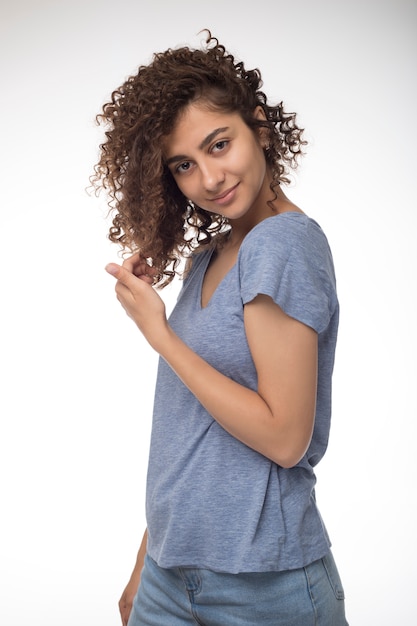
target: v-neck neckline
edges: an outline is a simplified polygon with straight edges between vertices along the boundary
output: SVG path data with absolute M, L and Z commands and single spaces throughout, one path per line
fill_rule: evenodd
M 202 294 L 204 281 L 211 261 L 216 250 L 214 247 L 207 256 L 204 268 L 200 277 L 198 307 L 200 311 L 206 310 L 209 306 L 224 282 L 236 266 L 240 249 L 246 237 L 263 223 L 269 219 L 272 219 L 289 215 L 305 216 L 306 214 L 300 211 L 296 211 L 288 210 L 265 218 L 256 224 L 245 236 L 242 240 L 238 249 L 235 261 L 216 286 L 205 306 L 202 305 Z
M 203 306 L 202 302 L 203 288 L 204 281 L 211 261 L 215 252 L 215 247 L 210 252 L 204 266 L 202 273 L 200 277 L 199 294 L 198 304 L 200 311 L 205 311 L 210 305 L 219 290 L 224 282 L 236 266 L 237 262 L 237 256 L 234 263 L 224 275 L 218 283 L 215 288 L 206 304 Z

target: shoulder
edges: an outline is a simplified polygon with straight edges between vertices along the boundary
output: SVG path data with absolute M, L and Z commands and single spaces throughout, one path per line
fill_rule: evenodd
M 265 219 L 255 226 L 244 239 L 242 246 L 246 246 L 251 245 L 253 241 L 259 242 L 260 240 L 281 237 L 282 243 L 288 242 L 290 244 L 295 243 L 300 240 L 308 239 L 312 237 L 325 238 L 323 231 L 317 222 L 304 213 L 292 212 L 286 212 Z
M 326 326 L 337 305 L 336 279 L 331 251 L 323 231 L 316 221 L 301 213 L 284 213 L 265 219 L 250 231 L 241 246 L 239 262 L 239 271 L 242 299 L 245 304 L 261 293 L 269 296 L 289 315 L 321 332 Z
M 248 233 L 243 242 L 240 251 L 241 257 L 266 256 L 272 254 L 286 260 L 291 256 L 308 256 L 312 262 L 318 256 L 331 255 L 329 246 L 326 236 L 317 222 L 305 214 L 296 212 L 287 212 L 267 218 L 258 224 Z

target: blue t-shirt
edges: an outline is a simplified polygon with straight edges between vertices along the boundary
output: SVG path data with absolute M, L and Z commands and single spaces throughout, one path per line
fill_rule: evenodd
M 329 551 L 330 541 L 316 505 L 314 467 L 322 457 L 327 447 L 331 410 L 331 385 L 339 312 L 332 257 L 325 235 L 317 223 L 304 214 L 289 212 L 265 219 L 250 231 L 241 244 L 237 261 L 221 282 L 205 308 L 201 306 L 202 282 L 212 254 L 210 250 L 195 255 L 191 269 L 184 282 L 170 320 L 173 330 L 197 353 L 215 368 L 237 382 L 253 390 L 257 390 L 257 375 L 245 335 L 243 307 L 259 294 L 269 295 L 286 313 L 316 330 L 319 348 L 317 402 L 313 437 L 305 457 L 293 468 L 285 469 L 238 441 L 217 423 L 165 362 L 160 358 L 156 387 L 147 483 L 146 509 L 148 530 L 148 553 L 161 567 L 190 566 L 231 573 L 286 570 L 301 567 L 325 555 Z

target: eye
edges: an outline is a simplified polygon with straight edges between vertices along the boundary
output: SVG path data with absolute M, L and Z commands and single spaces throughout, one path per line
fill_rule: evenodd
M 191 163 L 188 161 L 184 162 L 183 162 L 176 166 L 175 171 L 175 173 L 182 174 L 180 173 L 185 173 L 189 171 L 191 167 Z
M 224 150 L 227 146 L 229 143 L 229 141 L 227 140 L 219 140 L 221 141 L 217 141 L 213 146 L 211 151 L 214 152 L 220 152 Z

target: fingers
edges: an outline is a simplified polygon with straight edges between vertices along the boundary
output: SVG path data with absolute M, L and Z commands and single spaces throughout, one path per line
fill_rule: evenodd
M 110 274 L 118 278 L 119 271 L 121 270 L 121 266 L 118 265 L 114 263 L 110 263 L 105 266 L 105 270 Z
M 141 274 L 137 276 L 137 277 L 150 285 L 153 285 L 154 281 L 154 280 L 151 275 L 145 274 Z
M 123 626 L 127 626 L 128 620 L 129 620 L 130 612 L 125 609 L 120 611 L 121 618 L 122 624 Z
M 105 268 L 108 273 L 116 277 L 122 283 L 129 288 L 133 286 L 134 282 L 129 278 L 129 274 L 135 278 L 139 278 L 148 284 L 152 285 L 155 279 L 158 274 L 157 270 L 148 264 L 145 259 L 138 254 L 136 254 L 124 261 L 122 266 L 115 263 L 109 263 Z
M 147 259 L 143 257 L 140 253 L 137 253 L 124 260 L 123 266 L 136 276 L 143 275 L 151 276 L 153 278 L 157 277 L 158 272 L 153 266 L 148 263 Z
M 149 265 L 144 257 L 137 253 L 128 258 L 124 260 L 122 265 L 129 271 L 134 274 L 141 273 L 145 273 L 145 269 L 146 270 L 150 269 L 150 265 Z
M 133 291 L 137 285 L 137 279 L 140 279 L 150 285 L 154 283 L 154 278 L 150 272 L 144 266 L 141 271 L 137 269 L 134 273 L 126 267 L 114 263 L 110 263 L 104 268 L 108 273 L 116 278 L 121 283 L 129 289 Z M 148 266 L 145 266 L 151 270 L 153 269 Z
M 161 329 L 165 329 L 167 323 L 165 305 L 156 289 L 153 288 L 154 278 L 144 273 L 138 276 L 133 273 L 125 266 L 121 266 L 114 263 L 109 263 L 105 268 L 108 273 L 116 278 L 115 291 L 118 300 L 127 314 L 136 324 L 149 343 L 153 346 L 159 338 Z M 144 267 L 141 269 L 135 269 L 136 272 L 146 271 Z
M 127 603 L 122 597 L 120 601 L 119 602 L 119 608 L 122 624 L 123 626 L 127 626 L 127 625 L 132 607 L 132 603 Z
M 137 278 L 129 271 L 125 268 L 115 263 L 111 263 L 106 265 L 105 269 L 108 273 L 116 278 L 118 282 L 117 285 L 122 285 L 126 287 L 129 291 L 133 292 L 135 289 Z

